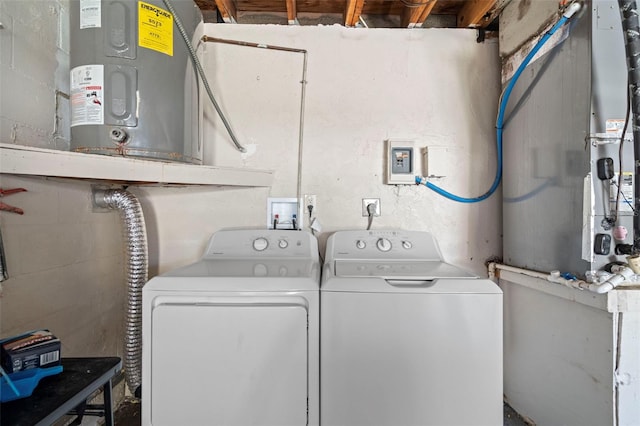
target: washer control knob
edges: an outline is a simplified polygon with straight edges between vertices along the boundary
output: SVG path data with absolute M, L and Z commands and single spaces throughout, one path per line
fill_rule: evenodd
M 284 249 L 288 247 L 288 243 L 287 240 L 282 239 L 278 241 L 278 246 L 282 249 Z
M 412 247 L 412 243 L 409 241 L 405 241 L 407 240 L 403 241 L 402 242 L 402 247 L 405 249 L 411 249 Z
M 264 251 L 268 246 L 268 242 L 266 238 L 262 237 L 258 238 L 253 241 L 253 246 L 254 250 L 259 251 Z
M 392 247 L 391 243 L 388 239 L 384 238 L 381 238 L 377 240 L 376 245 L 379 250 L 384 252 L 388 252 Z
M 361 240 L 357 240 L 356 243 L 356 247 L 359 249 L 363 249 L 367 246 L 366 245 L 365 241 Z

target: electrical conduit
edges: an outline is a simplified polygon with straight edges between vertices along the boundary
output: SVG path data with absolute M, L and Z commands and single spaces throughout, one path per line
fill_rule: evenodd
M 633 122 L 632 127 L 632 131 L 634 143 L 634 182 L 640 182 L 640 65 L 640 23 L 638 17 L 637 5 L 635 0 L 618 0 L 621 15 L 622 27 L 624 35 L 627 60 L 629 89 L 631 94 L 631 102 Z M 634 233 L 633 238 L 633 252 L 640 252 L 640 216 L 636 214 L 633 220 Z M 634 184 L 635 207 L 636 212 L 640 206 L 640 185 Z
M 205 73 L 198 58 L 194 48 L 184 27 L 170 0 L 163 0 L 163 2 L 171 14 L 173 15 L 176 26 L 182 38 L 185 43 L 197 73 L 200 77 L 210 100 L 215 108 L 235 146 L 238 151 L 245 153 L 246 149 L 240 144 L 228 121 L 225 116 L 215 98 L 209 84 Z
M 422 184 L 444 197 L 457 202 L 466 203 L 474 203 L 482 201 L 490 197 L 496 190 L 501 182 L 503 157 L 502 151 L 503 137 L 504 116 L 507 104 L 513 88 L 523 71 L 532 59 L 553 34 L 567 22 L 581 7 L 579 3 L 575 2 L 568 6 L 560 20 L 542 37 L 525 58 L 517 70 L 507 86 L 501 99 L 496 125 L 497 166 L 494 180 L 489 190 L 480 196 L 472 198 L 461 197 L 447 191 L 428 181 L 426 177 L 416 176 L 415 183 L 419 185 Z
M 99 207 L 119 210 L 123 226 L 123 236 L 126 248 L 126 277 L 128 289 L 125 340 L 125 379 L 130 390 L 135 396 L 140 396 L 141 374 L 141 361 L 142 341 L 141 337 L 142 319 L 142 288 L 148 280 L 148 255 L 147 238 L 144 218 L 141 206 L 137 198 L 125 190 L 96 190 L 94 194 L 94 202 Z
M 304 206 L 300 206 L 302 195 L 302 167 L 303 153 L 304 131 L 304 121 L 307 77 L 308 52 L 304 49 L 293 48 L 266 44 L 218 38 L 205 35 L 201 38 L 201 42 L 208 42 L 225 44 L 278 51 L 303 54 L 303 60 L 301 82 L 301 90 L 298 141 L 297 187 L 296 187 L 297 211 L 301 218 L 304 216 Z M 302 229 L 297 226 L 293 225 L 295 229 Z M 301 220 L 297 223 L 303 223 Z

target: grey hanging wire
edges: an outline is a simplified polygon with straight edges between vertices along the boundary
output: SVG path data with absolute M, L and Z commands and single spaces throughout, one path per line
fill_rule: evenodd
M 375 214 L 376 206 L 374 203 L 371 203 L 367 205 L 368 221 L 367 230 L 370 230 L 373 220 Z
M 189 54 L 198 74 L 201 78 L 206 91 L 210 99 L 234 144 L 239 151 L 244 153 L 246 150 L 238 141 L 228 121 L 224 115 L 213 94 L 203 69 L 195 51 L 195 50 L 179 17 L 169 0 L 163 0 L 164 3 L 172 15 L 173 15 L 175 24 L 187 47 Z

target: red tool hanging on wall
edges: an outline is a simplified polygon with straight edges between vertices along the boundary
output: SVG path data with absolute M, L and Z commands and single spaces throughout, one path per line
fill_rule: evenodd
M 0 210 L 5 211 L 16 213 L 21 215 L 25 213 L 22 209 L 0 202 Z M 23 188 L 18 188 L 3 190 L 5 189 L 0 188 L 0 197 L 2 197 L 10 195 L 21 192 L 27 192 L 27 190 Z

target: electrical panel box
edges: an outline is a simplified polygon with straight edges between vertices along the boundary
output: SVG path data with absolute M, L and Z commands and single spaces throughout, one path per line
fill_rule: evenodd
M 403 184 L 415 184 L 415 149 L 413 141 L 396 141 L 386 140 L 386 184 L 394 185 Z

